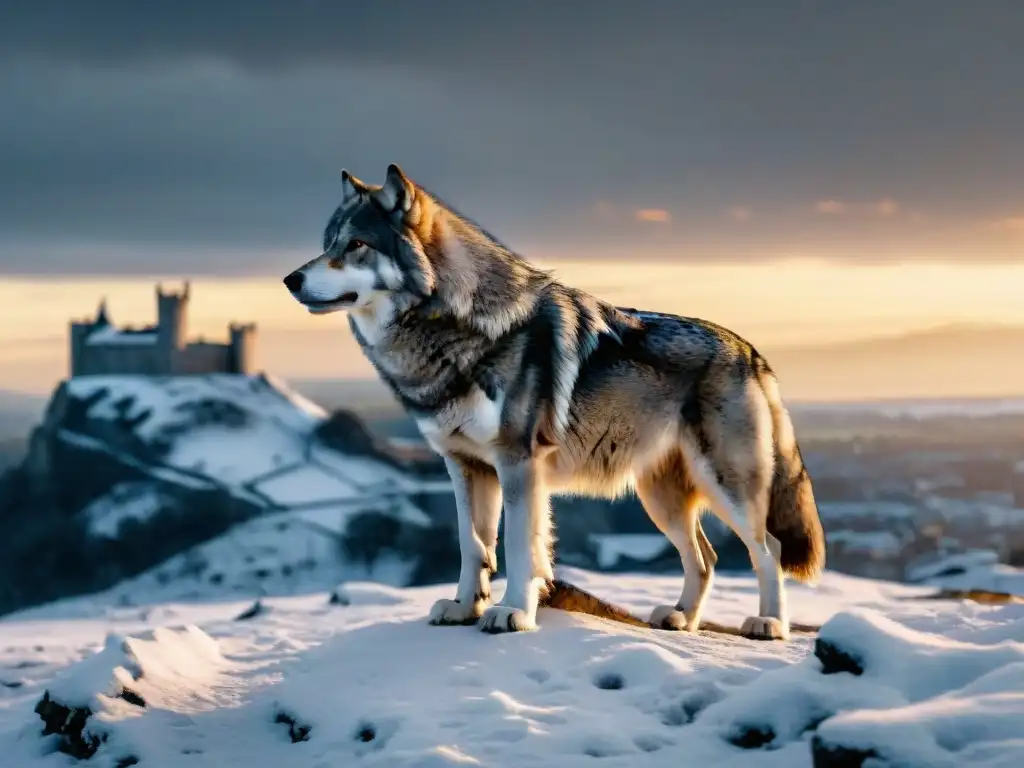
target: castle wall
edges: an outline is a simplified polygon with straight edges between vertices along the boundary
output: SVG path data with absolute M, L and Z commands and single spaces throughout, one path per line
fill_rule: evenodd
M 83 353 L 85 345 L 85 341 L 92 324 L 74 322 L 69 325 L 69 354 L 70 358 L 69 363 L 72 376 L 85 374 L 85 369 L 87 365 L 85 357 Z
M 188 345 L 174 353 L 173 362 L 173 374 L 180 375 L 215 373 L 224 373 L 231 372 L 229 346 L 225 344 L 202 342 L 197 342 Z
M 86 344 L 84 348 L 83 363 L 83 371 L 77 375 L 129 374 L 150 375 L 157 375 L 163 372 L 162 350 L 155 344 Z

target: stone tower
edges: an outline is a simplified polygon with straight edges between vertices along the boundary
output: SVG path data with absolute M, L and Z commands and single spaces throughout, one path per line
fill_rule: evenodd
M 238 324 L 232 323 L 229 327 L 229 342 L 228 365 L 231 372 L 241 374 L 250 373 L 254 367 L 256 326 L 252 323 L 246 324 Z
M 90 365 L 90 359 L 87 354 L 86 341 L 89 335 L 95 330 L 110 325 L 106 301 L 104 297 L 98 308 L 96 318 L 90 321 L 73 321 L 69 324 L 70 344 L 70 367 L 71 375 L 82 375 L 90 373 L 95 366 Z
M 186 343 L 187 335 L 187 318 L 190 293 L 190 286 L 187 280 L 181 293 L 164 293 L 159 283 L 156 288 L 158 345 L 160 349 L 160 373 L 173 374 L 177 354 Z

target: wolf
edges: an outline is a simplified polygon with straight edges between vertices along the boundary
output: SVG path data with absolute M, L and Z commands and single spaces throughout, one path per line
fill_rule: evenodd
M 746 545 L 759 585 L 759 611 L 742 623 L 741 634 L 756 639 L 787 639 L 790 633 L 783 576 L 813 583 L 825 565 L 825 539 L 809 477 L 774 372 L 753 346 L 738 335 L 707 320 L 615 306 L 563 283 L 519 255 L 391 164 L 381 185 L 371 185 L 342 170 L 342 200 L 325 226 L 322 253 L 283 278 L 287 290 L 313 315 L 347 311 L 350 328 L 361 349 L 448 468 L 455 496 L 461 557 L 456 596 L 434 603 L 428 620 L 435 625 L 474 624 L 489 634 L 537 629 L 538 606 L 551 603 L 553 534 L 549 496 L 570 493 L 614 498 L 633 488 L 652 520 L 678 551 L 685 574 L 677 604 L 655 607 L 649 624 L 667 630 L 696 630 L 712 584 L 716 555 L 702 528 L 699 514 L 709 507 Z M 491 578 L 496 569 L 498 526 L 504 511 L 506 590 L 500 602 L 491 604 Z

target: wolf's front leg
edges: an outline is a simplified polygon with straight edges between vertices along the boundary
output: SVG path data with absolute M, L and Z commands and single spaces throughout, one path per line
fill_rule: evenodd
M 550 501 L 538 466 L 531 458 L 513 461 L 499 462 L 498 473 L 504 499 L 505 529 L 505 558 L 507 577 L 506 591 L 500 603 L 486 610 L 479 624 L 481 631 L 491 633 L 513 632 L 535 629 L 540 590 L 545 583 L 553 578 L 551 562 L 551 524 Z
M 455 600 L 443 599 L 436 602 L 430 611 L 430 623 L 434 625 L 462 625 L 475 623 L 491 603 L 491 576 L 496 570 L 496 542 L 501 510 L 501 491 L 497 475 L 493 469 L 485 465 L 456 458 L 445 458 L 446 465 L 452 481 L 458 516 L 458 529 L 461 557 L 460 575 Z

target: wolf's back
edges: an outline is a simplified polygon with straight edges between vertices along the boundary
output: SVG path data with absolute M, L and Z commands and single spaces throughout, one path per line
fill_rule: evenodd
M 765 363 L 758 376 L 772 414 L 775 452 L 775 464 L 769 499 L 767 529 L 781 544 L 781 566 L 784 572 L 801 582 L 813 582 L 824 568 L 826 553 L 825 537 L 813 492 L 811 480 L 806 470 L 790 417 L 781 399 L 777 379 Z

